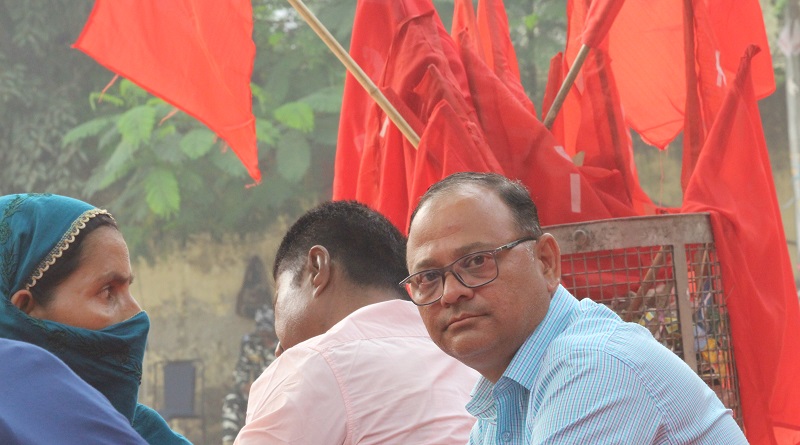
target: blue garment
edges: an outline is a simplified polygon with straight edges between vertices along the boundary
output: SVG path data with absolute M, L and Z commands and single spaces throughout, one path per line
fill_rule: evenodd
M 747 444 L 746 439 L 731 415 L 708 386 L 677 356 L 655 340 L 647 329 L 633 323 L 625 323 L 609 309 L 588 299 L 579 301 L 559 285 L 543 321 L 517 352 L 496 385 L 482 377 L 473 391 L 473 397 L 466 409 L 478 419 L 471 433 L 469 444 L 690 444 L 726 445 Z
M 131 426 L 125 417 L 115 410 L 104 396 L 81 379 L 56 357 L 41 348 L 22 342 L 0 339 L 0 439 L 0 443 L 7 445 L 50 444 L 75 445 L 146 445 L 145 441 Z
M 28 194 L 0 196 L 0 338 L 22 341 L 44 348 L 59 358 L 83 380 L 102 393 L 145 439 L 151 437 L 150 445 L 184 445 L 189 443 L 184 437 L 171 431 L 163 419 L 153 419 L 158 413 L 136 416 L 140 411 L 153 411 L 137 403 L 145 346 L 150 324 L 146 313 L 142 312 L 127 320 L 100 330 L 87 330 L 47 320 L 32 318 L 11 303 L 10 298 L 16 291 L 33 286 L 60 257 L 91 218 L 105 212 L 81 201 L 57 195 Z

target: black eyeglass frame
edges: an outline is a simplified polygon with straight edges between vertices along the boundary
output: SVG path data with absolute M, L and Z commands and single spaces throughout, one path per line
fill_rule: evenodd
M 502 251 L 509 250 L 524 242 L 531 241 L 538 241 L 538 237 L 528 236 L 511 242 L 491 250 L 477 251 L 466 254 L 458 258 L 446 266 L 441 268 L 424 270 L 410 275 L 398 284 L 405 289 L 413 303 L 418 306 L 426 306 L 431 305 L 439 301 L 443 297 L 446 275 L 449 272 L 463 285 L 468 288 L 475 288 L 483 286 L 492 282 L 498 278 L 499 274 L 499 263 L 496 255 Z M 495 263 L 496 272 L 493 278 L 483 283 L 476 285 L 470 285 L 464 282 L 461 276 L 454 271 L 454 266 L 466 257 L 486 253 L 490 254 Z M 435 271 L 439 272 L 441 277 L 442 284 L 441 285 L 442 293 L 436 298 L 429 302 L 423 303 L 419 303 L 415 300 L 410 287 L 410 283 L 413 278 L 422 274 L 430 273 Z

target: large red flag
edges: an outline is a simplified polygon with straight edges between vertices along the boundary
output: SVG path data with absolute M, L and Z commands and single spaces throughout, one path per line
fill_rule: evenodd
M 90 16 L 74 47 L 94 58 L 97 62 L 198 119 L 228 143 L 244 165 L 252 178 L 258 182 L 261 177 L 258 165 L 255 123 L 252 108 L 250 81 L 255 53 L 255 46 L 251 37 L 253 28 L 251 4 L 250 0 L 225 0 L 211 1 L 189 0 L 179 2 L 159 0 L 97 0 Z
M 750 60 L 758 50 L 751 46 L 746 54 L 709 134 L 687 188 L 682 212 L 710 212 L 731 323 L 734 356 L 739 376 L 739 387 L 746 433 L 751 445 L 800 444 L 800 386 L 796 383 L 800 372 L 800 310 L 770 165 L 750 69 Z
M 475 49 L 483 60 L 486 60 L 486 56 L 483 53 L 483 45 L 480 40 L 475 12 L 472 0 L 455 0 L 453 18 L 451 28 L 451 35 L 457 44 L 461 32 L 466 34 L 470 40 L 470 46 Z
M 592 0 L 587 13 L 581 40 L 583 44 L 593 48 L 598 47 L 605 38 L 624 3 L 624 0 Z
M 604 169 L 576 166 L 546 127 L 520 103 L 514 99 L 514 95 L 468 46 L 468 41 L 461 39 L 461 57 L 468 76 L 472 100 L 482 129 L 493 154 L 508 177 L 521 180 L 528 188 L 539 209 L 543 224 L 548 225 L 636 215 L 629 200 L 620 199 L 619 193 L 608 192 L 625 188 L 619 173 Z
M 608 50 L 612 69 L 619 87 L 621 101 L 628 125 L 650 144 L 663 148 L 683 129 L 686 99 L 686 62 L 684 40 L 685 27 L 693 25 L 685 19 L 683 2 L 674 0 L 625 0 L 607 34 Z M 694 34 L 696 39 L 708 39 L 711 51 L 696 51 L 696 64 L 713 68 L 712 82 L 721 89 L 735 73 L 739 57 L 749 42 L 768 50 L 768 43 L 758 0 L 690 0 L 696 15 L 706 15 L 708 28 Z M 586 0 L 570 0 L 569 5 L 568 25 L 571 35 L 565 55 L 568 64 L 572 64 L 580 46 L 588 12 Z M 756 97 L 764 97 L 774 91 L 774 81 L 770 57 L 766 54 L 753 61 Z M 597 11 L 606 11 L 598 7 Z
M 372 99 L 348 78 L 346 85 L 336 162 L 334 199 L 357 199 L 382 212 L 401 229 L 406 228 L 409 213 L 419 195 L 415 193 L 452 172 L 461 170 L 498 171 L 500 167 L 489 152 L 480 130 L 475 124 L 474 111 L 470 104 L 466 77 L 453 44 L 429 0 L 410 0 L 393 2 L 361 0 L 357 8 L 350 54 L 366 71 L 422 137 L 419 151 L 413 148 Z M 432 147 L 431 141 L 441 144 L 454 144 Z M 460 145 L 463 141 L 473 141 L 469 144 Z M 448 150 L 460 150 L 457 155 Z
M 477 53 L 482 55 L 487 65 L 503 82 L 515 97 L 529 112 L 535 116 L 536 112 L 533 104 L 526 94 L 521 81 L 517 58 L 511 39 L 508 21 L 503 0 L 479 0 L 477 11 L 477 31 L 480 36 L 479 42 L 484 47 Z M 458 42 L 458 37 L 454 35 L 454 39 Z
M 616 196 L 618 200 L 628 203 L 638 215 L 653 214 L 655 207 L 640 185 L 633 157 L 632 142 L 622 109 L 619 92 L 608 54 L 608 41 L 604 39 L 622 5 L 620 0 L 582 0 L 567 5 L 572 23 L 586 22 L 582 29 L 571 25 L 568 30 L 568 40 L 572 46 L 579 41 L 572 33 L 580 33 L 583 43 L 593 48 L 586 58 L 581 70 L 562 108 L 562 113 L 570 118 L 571 122 L 561 121 L 556 129 L 568 153 L 572 155 L 582 152 L 584 156 L 583 165 L 618 172 L 622 178 L 622 183 L 617 189 L 609 189 L 610 183 L 599 184 L 606 187 L 605 192 Z M 566 68 L 551 67 L 553 78 L 559 72 L 565 72 Z
M 342 147 L 356 163 L 349 165 L 351 174 L 358 169 L 355 197 L 386 214 L 398 227 L 405 228 L 408 221 L 397 219 L 404 211 L 409 212 L 429 185 L 456 171 L 494 171 L 523 181 L 531 190 L 548 224 L 633 215 L 630 205 L 597 188 L 598 184 L 620 182 L 620 173 L 578 168 L 558 151 L 555 139 L 497 75 L 470 47 L 469 38 L 463 33 L 459 52 L 427 0 L 410 0 L 395 2 L 379 2 L 364 0 L 357 7 L 355 35 L 359 36 L 359 43 L 353 50 L 369 49 L 375 59 L 383 62 L 375 79 L 380 88 L 392 92 L 395 104 L 417 125 L 423 128 L 419 152 L 412 148 L 376 105 L 366 105 L 365 121 L 342 123 L 351 129 L 357 127 L 363 136 L 361 144 L 356 150 L 352 144 L 354 132 L 350 132 Z M 337 175 L 349 168 L 337 154 Z M 380 44 L 372 44 L 368 36 L 380 40 Z M 403 170 L 406 174 L 405 181 L 397 177 Z M 395 163 L 386 163 L 384 159 L 394 159 Z

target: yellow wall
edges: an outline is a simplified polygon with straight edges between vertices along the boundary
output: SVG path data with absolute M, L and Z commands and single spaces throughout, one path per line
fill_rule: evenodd
M 232 237 L 222 242 L 215 242 L 210 239 L 198 239 L 151 265 L 141 260 L 134 265 L 135 278 L 134 287 L 135 296 L 151 318 L 151 328 L 145 360 L 144 376 L 140 397 L 141 402 L 158 408 L 162 399 L 155 394 L 162 385 L 156 367 L 159 362 L 170 360 L 201 359 L 203 367 L 204 408 L 208 444 L 221 444 L 220 416 L 223 397 L 230 391 L 231 377 L 238 355 L 241 337 L 253 329 L 254 321 L 235 315 L 236 298 L 242 284 L 248 260 L 254 255 L 261 256 L 271 278 L 271 266 L 275 251 L 287 227 L 283 221 L 268 229 L 264 235 L 246 238 Z M 201 422 L 194 420 L 176 420 L 173 426 L 198 445 L 202 445 Z

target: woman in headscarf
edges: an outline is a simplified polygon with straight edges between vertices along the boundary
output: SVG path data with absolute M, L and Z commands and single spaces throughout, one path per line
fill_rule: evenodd
M 80 377 L 103 394 L 150 445 L 190 444 L 188 440 L 172 431 L 160 415 L 153 410 L 137 402 L 146 340 L 149 329 L 149 319 L 130 293 L 133 278 L 127 246 L 113 218 L 108 212 L 72 198 L 46 194 L 22 194 L 0 196 L 0 337 L 30 343 L 46 349 L 62 360 Z

